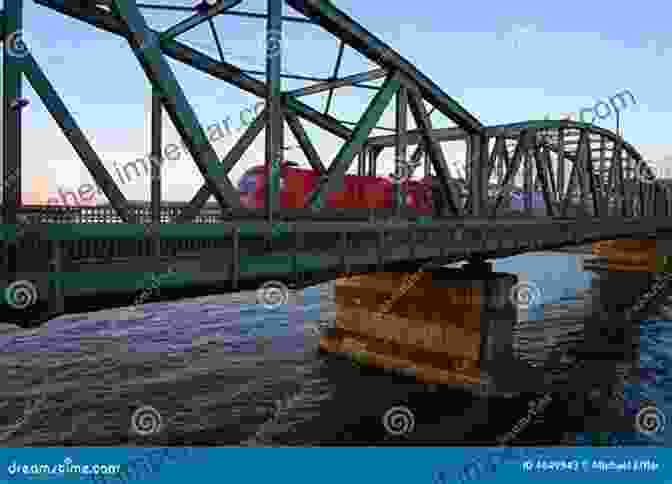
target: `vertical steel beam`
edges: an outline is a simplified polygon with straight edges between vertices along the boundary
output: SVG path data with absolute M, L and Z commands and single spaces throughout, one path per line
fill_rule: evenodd
M 593 205 L 593 216 L 599 217 L 601 212 L 600 211 L 601 200 L 600 193 L 598 190 L 598 178 L 595 174 L 594 164 L 592 158 L 592 148 L 589 135 L 587 133 L 586 136 L 587 140 L 584 147 L 585 157 L 584 164 L 585 162 L 588 187 Z
M 309 204 L 312 208 L 320 209 L 324 206 L 324 195 L 330 192 L 333 186 L 341 185 L 344 176 L 356 155 L 363 149 L 371 131 L 375 127 L 394 94 L 398 91 L 401 82 L 398 72 L 388 77 L 383 85 L 369 105 L 353 130 L 353 136 L 342 147 L 329 167 L 327 172 L 327 176 L 313 192 L 308 196 Z
M 408 139 L 407 132 L 408 100 L 408 94 L 406 86 L 400 86 L 396 96 L 396 123 L 395 146 L 395 173 L 398 175 L 402 173 L 410 177 L 407 156 Z M 405 194 L 403 188 L 406 181 L 402 178 L 401 180 L 397 179 L 395 185 L 395 212 L 397 217 L 400 216 L 402 207 L 405 203 Z M 400 164 L 403 171 L 400 171 Z
M 617 195 L 616 199 L 617 201 L 617 212 L 619 216 L 627 217 L 627 191 L 625 185 L 625 181 L 622 157 L 622 144 L 620 140 L 614 144 L 611 162 L 614 164 L 615 176 L 615 189 Z
M 129 42 L 145 73 L 154 88 L 158 89 L 164 98 L 164 106 L 195 162 L 215 198 L 223 209 L 234 208 L 241 208 L 240 198 L 228 178 L 224 173 L 217 156 L 174 74 L 163 55 L 157 33 L 150 29 L 134 1 L 130 0 L 112 0 L 111 5 L 114 12 L 130 31 Z
M 281 67 L 282 53 L 282 12 L 283 0 L 267 0 L 268 17 L 266 27 L 266 70 L 267 92 L 266 101 L 268 120 L 266 127 L 266 136 L 265 140 L 266 152 L 265 168 L 266 190 L 266 196 L 265 205 L 267 221 L 272 224 L 274 212 L 279 210 L 278 198 L 280 178 L 280 166 L 283 156 L 283 118 L 281 98 L 282 92 Z
M 524 187 L 524 207 L 526 215 L 532 215 L 533 206 L 532 205 L 532 201 L 534 193 L 534 187 L 535 185 L 532 171 L 533 167 L 531 161 L 531 154 L 530 152 L 533 148 L 532 138 L 536 136 L 536 132 L 527 133 L 526 148 L 524 151 L 523 165 Z
M 558 202 L 562 201 L 565 191 L 565 172 L 566 168 L 565 159 L 565 132 L 564 128 L 559 128 L 558 133 L 558 150 L 557 157 L 558 155 L 557 176 L 557 198 Z
M 162 101 L 161 96 L 158 90 L 152 89 L 151 135 L 151 211 L 152 224 L 161 224 L 161 184 L 162 152 L 161 148 L 162 144 Z
M 535 146 L 533 152 L 536 165 L 537 179 L 540 184 L 546 207 L 547 215 L 552 217 L 556 216 L 553 192 L 551 185 L 552 173 L 545 165 L 545 161 L 547 153 L 547 148 L 539 146 Z
M 376 172 L 376 153 L 374 147 L 369 148 L 366 144 L 362 151 L 364 153 L 368 153 L 368 162 L 366 176 L 375 176 Z
M 466 146 L 465 147 L 466 151 L 465 156 L 465 183 L 470 187 L 471 165 L 471 161 L 473 157 L 473 138 L 469 135 L 465 137 L 465 142 Z
M 21 113 L 21 107 L 16 104 L 22 96 L 22 56 L 26 46 L 21 46 L 16 42 L 20 42 L 23 20 L 23 0 L 5 0 L 4 29 L 8 36 L 3 42 L 3 119 L 4 123 L 2 127 L 3 137 L 3 176 L 2 180 L 3 200 L 3 224 L 17 224 L 17 213 L 22 203 L 21 194 L 21 177 L 22 165 L 21 138 L 22 134 Z M 16 257 L 14 252 L 8 254 L 9 272 L 14 272 Z M 14 251 L 16 247 L 10 243 L 9 250 Z
M 157 89 L 152 89 L 151 135 L 151 222 L 154 227 L 152 245 L 152 254 L 157 260 L 157 264 L 160 260 L 161 254 L 161 241 L 159 228 L 161 223 L 161 180 L 163 160 L 162 155 L 162 99 L 160 94 Z
M 471 215 L 475 217 L 481 216 L 487 197 L 487 181 L 486 172 L 488 168 L 488 136 L 475 134 L 470 136 L 471 153 L 471 159 L 467 160 L 467 165 L 470 166 L 469 188 L 471 205 Z
M 600 135 L 600 150 L 599 173 L 599 184 L 600 188 L 603 188 L 605 184 L 605 175 L 606 155 L 605 157 L 606 143 L 604 135 Z
M 364 150 L 358 154 L 358 167 L 357 172 L 358 176 L 364 176 L 366 173 L 366 157 L 367 153 L 366 150 Z

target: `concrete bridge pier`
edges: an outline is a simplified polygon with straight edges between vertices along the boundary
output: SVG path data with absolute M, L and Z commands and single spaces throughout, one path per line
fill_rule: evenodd
M 439 268 L 411 273 L 384 272 L 336 280 L 337 313 L 335 329 L 321 338 L 320 350 L 356 359 L 361 364 L 411 375 L 423 383 L 445 385 L 462 388 L 477 394 L 510 394 L 500 383 L 494 368 L 500 361 L 513 361 L 513 331 L 517 312 L 509 297 L 512 288 L 517 282 L 516 275 L 492 272 L 492 264 L 480 260 L 471 262 L 461 269 Z

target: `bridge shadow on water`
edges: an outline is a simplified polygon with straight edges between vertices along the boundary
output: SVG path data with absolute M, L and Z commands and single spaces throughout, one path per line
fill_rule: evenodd
M 518 363 L 502 364 L 501 370 L 520 384 L 521 393 L 513 398 L 479 398 L 462 391 L 422 385 L 410 377 L 358 366 L 351 361 L 317 352 L 319 337 L 313 322 L 333 323 L 335 313 L 332 284 L 323 284 L 293 295 L 284 311 L 264 312 L 254 305 L 255 292 L 204 296 L 190 300 L 148 303 L 134 310 L 124 308 L 57 318 L 35 331 L 18 330 L 13 326 L 2 326 L 0 368 L 2 399 L 6 404 L 0 427 L 3 445 L 133 445 L 150 446 L 191 445 L 405 445 L 494 445 L 530 413 L 530 404 L 550 391 L 544 410 L 506 439 L 510 445 L 551 445 L 572 443 L 566 436 L 581 431 L 633 433 L 635 417 L 624 410 L 623 390 L 639 361 L 638 323 L 625 323 L 621 314 L 651 284 L 652 274 L 601 273 L 592 278 L 591 286 L 583 291 L 570 274 L 550 276 L 565 294 L 575 292 L 575 297 L 544 304 L 542 318 L 522 312 L 516 330 Z M 413 414 L 413 430 L 405 435 L 391 435 L 383 425 L 383 415 L 395 406 L 406 406 Z M 156 432 L 142 436 L 131 431 L 132 414 L 141 406 L 152 406 L 161 416 L 161 425 Z M 25 414 L 27 400 L 39 402 L 20 427 L 13 424 Z M 530 266 L 539 264 L 546 257 L 540 254 Z M 542 383 L 556 382 L 550 390 Z M 517 272 L 528 270 L 523 262 Z

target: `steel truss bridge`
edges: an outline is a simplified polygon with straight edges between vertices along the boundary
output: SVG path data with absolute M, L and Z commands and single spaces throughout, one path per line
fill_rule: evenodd
M 174 258 L 190 259 L 215 279 L 231 281 L 235 290 L 240 279 L 273 275 L 298 280 L 303 273 L 320 270 L 367 272 L 434 260 L 481 259 L 606 239 L 655 236 L 671 229 L 672 195 L 663 180 L 657 180 L 636 149 L 615 133 L 590 124 L 565 121 L 531 121 L 487 127 L 402 56 L 327 0 L 285 0 L 301 16 L 283 17 L 283 0 L 267 0 L 266 14 L 244 12 L 245 0 L 207 1 L 194 8 L 143 4 L 130 0 L 33 0 L 39 5 L 126 39 L 153 89 L 151 133 L 153 160 L 161 159 L 161 110 L 167 112 L 205 181 L 189 202 L 177 207 L 161 203 L 161 167 L 152 162 L 151 204 L 141 206 L 128 202 L 30 50 L 15 56 L 17 32 L 23 30 L 23 0 L 6 0 L 0 24 L 3 42 L 3 148 L 2 263 L 6 283 L 21 277 L 21 273 L 53 272 L 98 274 L 115 261 L 121 272 L 149 260 L 152 270 Z M 21 199 L 21 136 L 22 80 L 25 76 L 110 202 L 110 207 L 74 208 L 23 206 Z M 325 195 L 335 191 L 356 159 L 359 174 L 376 174 L 380 153 L 391 148 L 398 163 L 419 162 L 436 181 L 435 215 L 423 217 L 404 206 L 403 185 L 398 185 L 397 207 L 387 210 L 332 210 L 325 206 Z M 222 160 L 217 155 L 167 60 L 172 59 L 265 100 L 264 108 Z M 213 39 L 221 55 L 221 41 L 212 19 L 221 14 L 264 19 L 268 43 L 265 72 L 245 70 L 197 50 L 178 40 L 180 35 L 206 22 L 212 27 Z M 341 41 L 332 77 L 326 80 L 281 72 L 283 23 L 304 22 L 327 31 Z M 279 164 L 283 157 L 285 122 L 313 168 L 323 175 L 318 188 L 306 198 L 306 209 L 279 209 Z M 266 174 L 271 183 L 263 210 L 244 209 L 228 174 L 261 132 L 265 131 Z M 334 91 L 347 85 L 378 90 L 357 123 L 341 122 L 328 112 Z M 466 196 L 461 195 L 440 144 L 450 141 L 466 142 Z M 504 205 L 514 180 L 523 178 L 524 192 L 542 191 L 545 213 L 535 212 L 529 199 L 523 212 L 513 213 Z M 344 141 L 335 158 L 326 164 L 317 145 L 305 132 L 306 121 Z M 353 48 L 380 68 L 339 78 L 344 47 Z M 185 11 L 185 19 L 162 32 L 150 28 L 142 12 L 151 9 Z M 395 102 L 396 120 L 393 135 L 371 136 L 389 103 Z M 329 92 L 326 111 L 320 112 L 301 101 L 304 96 Z M 280 87 L 283 77 L 313 81 L 309 86 L 285 92 Z M 252 268 L 247 257 L 272 256 L 280 265 Z M 448 118 L 455 127 L 435 129 L 430 115 L 435 111 Z M 213 195 L 218 209 L 209 211 L 205 202 Z M 494 196 L 488 192 L 492 182 L 503 188 Z M 380 85 L 363 84 L 378 80 Z

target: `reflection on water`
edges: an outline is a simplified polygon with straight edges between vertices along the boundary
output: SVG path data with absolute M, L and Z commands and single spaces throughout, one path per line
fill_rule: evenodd
M 318 337 L 314 323 L 329 326 L 336 316 L 333 282 L 306 289 L 293 295 L 287 307 L 272 312 L 255 305 L 255 292 L 202 297 L 195 300 L 146 304 L 137 311 L 118 309 L 56 319 L 39 330 L 18 332 L 12 327 L 1 328 L 0 391 L 6 404 L 0 427 L 11 426 L 21 415 L 26 401 L 45 394 L 44 404 L 5 441 L 6 445 L 85 444 L 126 445 L 413 445 L 446 445 L 495 444 L 496 438 L 510 432 L 543 390 L 526 392 L 512 399 L 480 399 L 463 392 L 418 384 L 409 376 L 381 373 L 317 351 Z M 650 400 L 670 416 L 670 344 L 672 334 L 664 323 L 624 324 L 619 316 L 647 287 L 652 275 L 631 273 L 583 273 L 578 254 L 529 254 L 495 262 L 496 271 L 517 273 L 521 280 L 537 284 L 543 295 L 539 303 L 520 313 L 516 331 L 516 355 L 559 381 L 569 378 L 571 388 L 553 392 L 547 406 L 511 441 L 514 445 L 535 443 L 551 445 L 584 430 L 611 431 L 608 438 L 643 443 L 660 443 L 666 434 L 648 436 L 632 433 L 634 416 L 643 400 Z M 160 411 L 165 425 L 160 434 L 142 438 L 129 434 L 130 417 L 135 409 L 148 404 Z M 414 425 L 411 435 L 394 436 L 385 431 L 381 418 L 391 407 L 404 405 L 413 411 Z M 670 319 L 663 303 L 653 311 L 657 319 Z M 622 433 L 612 432 L 620 424 Z M 642 374 L 641 383 L 632 380 Z

